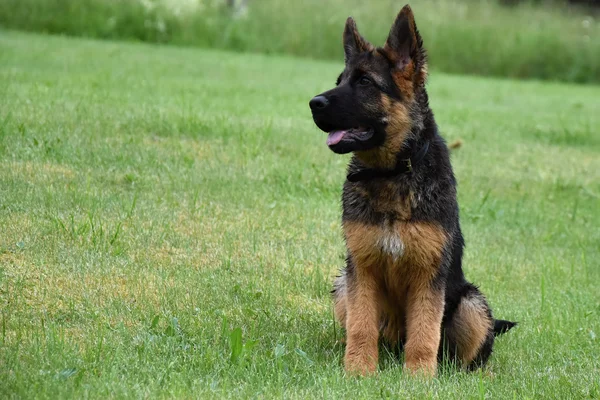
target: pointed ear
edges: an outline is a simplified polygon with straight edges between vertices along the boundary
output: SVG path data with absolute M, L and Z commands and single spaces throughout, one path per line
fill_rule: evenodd
M 391 29 L 387 40 L 384 46 L 385 52 L 398 70 L 407 70 L 412 61 L 413 67 L 412 71 L 406 71 L 411 73 L 420 72 L 426 74 L 426 57 L 421 37 L 416 26 L 413 13 L 409 5 L 405 5 L 398 15 Z
M 374 49 L 372 45 L 362 37 L 359 33 L 355 22 L 353 18 L 349 17 L 346 22 L 346 23 L 343 35 L 343 41 L 345 56 L 345 62 L 347 63 L 351 57 L 362 52 L 367 51 L 371 51 Z

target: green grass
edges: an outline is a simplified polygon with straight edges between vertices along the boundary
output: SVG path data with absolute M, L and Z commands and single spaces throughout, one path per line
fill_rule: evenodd
M 599 398 L 600 260 L 600 88 L 455 76 L 433 72 L 429 85 L 431 102 L 445 138 L 465 140 L 452 157 L 458 180 L 462 223 L 467 242 L 465 268 L 468 278 L 481 286 L 498 316 L 519 321 L 521 326 L 500 339 L 486 371 L 470 374 L 443 367 L 435 381 L 425 382 L 404 375 L 399 361 L 384 353 L 378 376 L 365 379 L 346 378 L 342 369 L 342 331 L 334 324 L 329 291 L 334 274 L 343 263 L 339 197 L 347 158 L 329 152 L 324 135 L 313 126 L 307 105 L 311 96 L 332 86 L 342 63 L 135 44 L 116 43 L 2 32 L 0 45 L 0 398 L 90 397 L 283 398 Z
M 224 5 L 226 0 L 199 0 L 196 8 L 193 1 L 169 0 L 3 0 L 0 4 L 0 27 L 99 38 L 135 40 L 267 53 L 289 54 L 324 59 L 340 60 L 342 56 L 341 36 L 345 20 L 350 15 L 354 16 L 362 33 L 375 42 L 383 43 L 395 16 L 405 3 L 391 0 L 364 1 L 360 0 L 310 0 L 298 1 L 276 0 L 250 0 L 247 13 L 237 18 Z M 600 82 L 600 26 L 597 10 L 567 6 L 557 1 L 524 1 L 518 6 L 500 6 L 496 0 L 428 0 L 412 4 L 433 65 L 443 72 L 583 82 Z

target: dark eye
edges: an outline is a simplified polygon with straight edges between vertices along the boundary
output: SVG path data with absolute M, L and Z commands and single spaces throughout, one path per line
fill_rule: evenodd
M 363 77 L 359 78 L 358 83 L 360 85 L 367 86 L 365 85 L 370 85 L 372 83 L 371 79 L 365 76 L 361 76 Z

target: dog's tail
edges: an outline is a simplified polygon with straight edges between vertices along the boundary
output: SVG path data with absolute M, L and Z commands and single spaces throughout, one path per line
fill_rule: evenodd
M 498 336 L 505 333 L 518 324 L 516 323 L 518 322 L 514 322 L 506 320 L 501 320 L 495 319 L 494 322 L 493 333 L 494 331 L 494 336 Z

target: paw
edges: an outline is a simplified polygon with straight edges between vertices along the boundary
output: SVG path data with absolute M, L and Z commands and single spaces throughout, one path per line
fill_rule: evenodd
M 372 359 L 351 358 L 347 357 L 345 361 L 345 370 L 348 375 L 353 376 L 367 376 L 375 374 L 377 367 L 377 361 Z
M 432 378 L 436 376 L 437 370 L 437 361 L 423 362 L 417 361 L 419 362 L 409 362 L 407 361 L 404 366 L 405 370 L 409 372 L 413 376 L 417 377 Z

